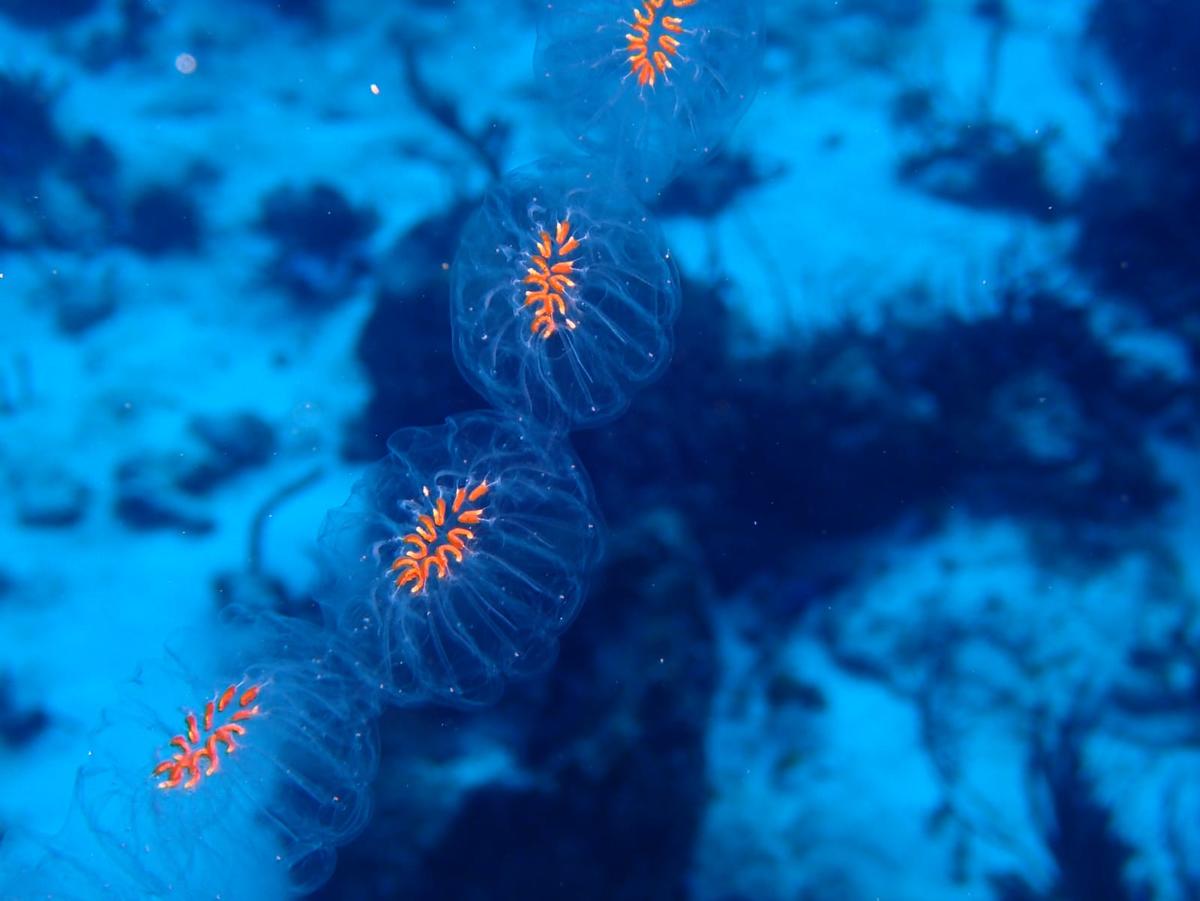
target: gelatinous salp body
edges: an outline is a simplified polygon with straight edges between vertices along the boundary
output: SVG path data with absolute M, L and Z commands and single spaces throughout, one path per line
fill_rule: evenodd
M 481 209 L 465 224 L 451 274 L 451 314 L 455 358 L 464 376 L 492 405 L 527 415 L 552 427 L 583 427 L 601 424 L 623 413 L 637 389 L 658 377 L 669 362 L 680 295 L 677 271 L 661 233 L 639 202 L 621 187 L 597 176 L 580 161 L 543 162 L 515 171 L 486 194 Z
M 95 897 L 193 897 L 256 898 L 301 895 L 319 887 L 332 872 L 337 848 L 364 827 L 370 811 L 369 785 L 377 765 L 377 751 L 372 724 L 377 708 L 344 655 L 335 655 L 322 628 L 288 619 L 261 623 L 234 643 L 262 662 L 249 662 L 240 652 L 197 663 L 190 649 L 172 651 L 164 664 L 143 667 L 116 707 L 105 711 L 104 724 L 91 740 L 88 763 L 79 772 L 74 811 L 56 845 L 58 858 L 96 876 Z M 52 857 L 43 867 L 50 875 L 59 867 Z
M 543 4 L 534 66 L 536 80 L 548 99 L 552 112 L 573 139 L 594 155 L 609 161 L 618 177 L 652 191 L 674 172 L 704 160 L 717 148 L 751 103 L 757 87 L 762 49 L 762 4 L 756 0 L 553 0 Z
M 587 477 L 565 440 L 500 412 L 486 411 L 452 417 L 439 427 L 402 429 L 390 437 L 388 455 L 368 469 L 343 507 L 332 510 L 322 530 L 321 543 L 328 556 L 329 581 L 318 597 L 354 643 L 360 660 L 375 660 L 380 682 L 398 704 L 432 700 L 464 706 L 495 700 L 508 678 L 539 672 L 553 662 L 559 637 L 584 601 L 587 581 L 601 553 L 601 526 Z

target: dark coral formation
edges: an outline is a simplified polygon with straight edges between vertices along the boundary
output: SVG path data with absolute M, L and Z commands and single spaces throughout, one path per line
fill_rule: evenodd
M 66 150 L 66 143 L 59 131 L 53 113 L 54 95 L 42 79 L 34 75 L 20 75 L 0 70 L 0 171 L 5 174 L 4 182 L 26 187 L 49 167 L 55 165 L 63 156 Z
M 219 415 L 196 416 L 189 425 L 195 442 L 174 453 L 145 453 L 122 461 L 113 472 L 116 489 L 114 513 L 129 529 L 144 530 L 169 528 L 192 534 L 205 534 L 216 526 L 209 511 L 198 499 L 209 494 L 245 471 L 260 467 L 269 461 L 275 449 L 275 429 L 255 414 L 244 411 Z
M 1115 64 L 1132 95 L 1118 133 L 1109 149 L 1109 160 L 1086 184 L 1080 198 L 1081 236 L 1074 257 L 1098 288 L 1138 300 L 1140 309 L 1160 324 L 1176 326 L 1196 347 L 1200 342 L 1200 268 L 1194 248 L 1200 245 L 1200 221 L 1195 214 L 1200 195 L 1200 60 L 1194 51 L 1200 38 L 1200 8 L 1161 0 L 1132 4 L 1111 0 L 1099 0 L 1092 13 L 1091 34 Z
M 42 708 L 19 705 L 13 698 L 13 680 L 9 674 L 0 674 L 0 748 L 19 748 L 32 742 L 49 727 L 50 720 L 49 715 Z
M 0 0 L 0 14 L 23 26 L 41 28 L 56 28 L 65 26 L 94 12 L 100 5 L 100 0 L 56 0 L 44 3 L 27 0 Z
M 355 352 L 368 378 L 371 394 L 365 410 L 348 425 L 342 451 L 348 459 L 372 460 L 384 454 L 386 437 L 401 424 L 431 424 L 443 421 L 449 414 L 483 406 L 482 401 L 461 377 L 452 355 L 449 313 L 449 282 L 446 270 L 457 245 L 458 233 L 468 207 L 457 206 L 419 223 L 402 236 L 381 263 L 373 308 L 359 335 Z
M 120 0 L 119 17 L 116 29 L 96 31 L 92 34 L 83 53 L 84 64 L 94 70 L 103 70 L 120 61 L 134 60 L 145 56 L 151 47 L 152 31 L 165 11 L 143 0 Z
M 1127 876 L 1128 866 L 1134 858 L 1134 848 L 1116 831 L 1112 808 L 1096 796 L 1095 780 L 1085 760 L 1083 746 L 1087 730 L 1082 722 L 1066 722 L 1046 729 L 1046 734 L 1038 734 L 1029 758 L 1030 780 L 1046 843 L 1057 869 L 1054 883 L 1044 891 L 1035 889 L 1019 874 L 1006 874 L 992 879 L 997 901 L 1142 901 L 1151 897 L 1150 891 Z
M 325 5 L 324 0 L 254 0 L 260 5 L 270 9 L 282 16 L 317 23 L 321 21 L 325 14 Z
M 1063 199 L 1050 183 L 1046 173 L 1045 150 L 1048 138 L 1032 139 L 1021 137 L 1010 127 L 985 121 L 961 125 L 936 138 L 930 145 L 905 157 L 899 165 L 899 174 L 902 179 L 938 197 L 971 207 L 1023 214 L 1042 221 L 1058 218 L 1063 212 Z M 919 115 L 919 109 L 910 105 L 915 95 L 905 95 L 905 102 L 896 112 L 902 116 Z
M 276 447 L 275 433 L 271 425 L 254 413 L 239 412 L 223 415 L 203 415 L 195 417 L 190 424 L 190 430 L 202 445 L 202 453 L 192 456 L 177 476 L 176 483 L 181 489 L 194 494 L 204 494 L 246 470 L 262 466 L 269 461 Z
M 119 293 L 116 276 L 111 269 L 97 277 L 92 277 L 88 272 L 79 272 L 70 278 L 54 279 L 49 282 L 47 289 L 53 307 L 56 325 L 64 335 L 76 336 L 87 332 L 109 319 L 117 312 Z
M 367 269 L 365 242 L 376 228 L 377 216 L 372 209 L 353 207 L 340 191 L 328 184 L 316 183 L 302 189 L 286 185 L 273 191 L 262 200 L 259 227 L 275 241 L 276 251 L 267 274 L 301 305 L 317 306 L 331 303 L 348 296 Z
M 764 184 L 775 174 L 762 171 L 761 164 L 748 155 L 739 153 L 725 153 L 717 156 L 700 172 L 685 172 L 666 186 L 655 200 L 655 211 L 664 216 L 677 216 L 714 217 L 720 215 L 742 195 Z
M 113 514 L 126 527 L 138 531 L 165 529 L 177 530 L 182 534 L 202 535 L 212 531 L 215 524 L 210 515 L 198 504 L 183 494 L 175 483 L 176 475 L 175 458 L 149 455 L 128 459 L 119 464 L 114 471 L 115 494 Z
M 25 526 L 35 528 L 64 528 L 74 525 L 82 519 L 87 510 L 91 494 L 87 485 L 70 472 L 51 464 L 32 464 L 23 466 L 12 477 L 10 486 L 19 521 Z
M 618 528 L 629 513 L 659 503 L 685 511 L 723 590 L 737 589 L 744 575 L 738 561 L 750 559 L 766 568 L 816 539 L 852 535 L 920 510 L 933 511 L 952 496 L 977 509 L 1050 517 L 1068 516 L 1092 524 L 1128 522 L 1155 512 L 1167 494 L 1146 444 L 1145 424 L 1156 416 L 1168 417 L 1185 390 L 1160 376 L 1133 371 L 1091 331 L 1086 313 L 1047 293 L 1008 294 L 993 314 L 869 332 L 849 324 L 800 348 L 740 359 L 724 348 L 733 325 L 718 294 L 692 283 L 677 332 L 677 354 L 664 380 L 639 396 L 626 418 L 575 439 L 610 518 Z M 759 550 L 764 539 L 775 549 L 765 560 Z
M 106 243 L 127 245 L 152 258 L 175 252 L 196 252 L 201 246 L 205 224 L 189 183 L 151 183 L 127 196 L 120 183 L 121 160 L 100 135 L 88 134 L 74 141 L 60 130 L 55 113 L 56 93 L 41 76 L 0 71 L 0 171 L 6 176 L 0 180 L 0 245 L 21 249 L 61 249 L 94 253 Z
M 203 232 L 203 223 L 199 206 L 186 187 L 179 185 L 155 184 L 144 188 L 133 197 L 126 214 L 122 239 L 145 256 L 156 257 L 175 252 L 190 253 L 199 249 Z

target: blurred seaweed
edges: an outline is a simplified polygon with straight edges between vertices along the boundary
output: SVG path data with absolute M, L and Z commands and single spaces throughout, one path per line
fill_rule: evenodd
M 509 146 L 511 126 L 500 119 L 491 119 L 477 128 L 472 128 L 464 122 L 461 111 L 453 100 L 434 90 L 422 72 L 416 49 L 424 43 L 412 39 L 412 34 L 397 30 L 391 36 L 402 64 L 403 77 L 412 101 L 435 123 L 469 151 L 474 160 L 483 167 L 492 179 L 499 179 L 504 169 L 503 162 Z

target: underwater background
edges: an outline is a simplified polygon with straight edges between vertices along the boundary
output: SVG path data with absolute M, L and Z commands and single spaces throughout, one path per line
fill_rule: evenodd
M 681 278 L 671 363 L 616 419 L 570 433 L 607 529 L 606 552 L 550 667 L 473 710 L 426 702 L 381 711 L 371 809 L 314 898 L 829 899 L 1200 899 L 1200 390 L 1200 5 L 1182 0 L 784 0 L 766 4 L 758 58 L 721 62 L 759 71 L 751 104 L 717 151 L 647 197 Z M 0 897 L 48 897 L 47 889 L 1 871 L 17 836 L 57 833 L 78 806 L 75 771 L 91 757 L 96 730 L 167 645 L 185 657 L 226 641 L 230 610 L 306 611 L 322 575 L 319 527 L 397 430 L 487 406 L 461 375 L 452 349 L 450 272 L 464 223 L 506 171 L 574 148 L 532 65 L 543 1 L 0 0 Z M 70 881 L 70 897 L 211 897 L 181 871 L 164 891 L 122 887 L 120 867 L 74 860 L 79 834 L 120 841 L 93 821 L 50 840 L 40 879 Z M 196 871 L 237 873 L 251 861 L 194 857 Z

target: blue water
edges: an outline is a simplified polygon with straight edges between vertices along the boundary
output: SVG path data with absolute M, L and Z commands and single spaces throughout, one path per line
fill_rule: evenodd
M 789 0 L 773 3 L 658 0 L 406 0 L 384 6 L 364 0 L 0 0 L 0 898 L 699 899 L 703 901 L 1200 899 L 1200 399 L 1195 370 L 1200 354 L 1200 7 L 1176 0 Z

